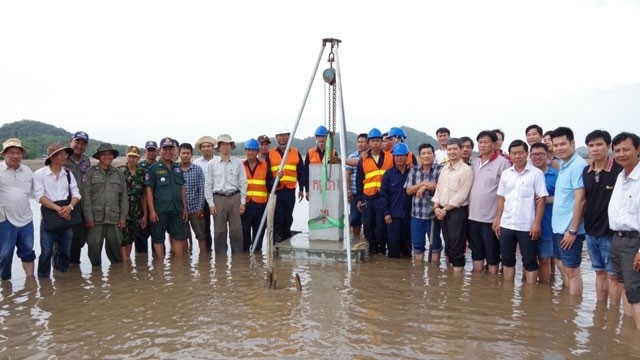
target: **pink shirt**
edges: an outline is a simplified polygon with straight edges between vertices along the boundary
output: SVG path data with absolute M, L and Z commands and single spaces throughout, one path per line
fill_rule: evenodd
M 450 205 L 456 208 L 468 205 L 468 197 L 473 179 L 473 172 L 470 166 L 464 163 L 460 160 L 453 167 L 450 162 L 445 165 L 441 171 L 432 201 L 443 206 Z
M 496 152 L 489 160 L 483 163 L 480 157 L 475 160 L 472 165 L 473 173 L 473 182 L 469 196 L 469 220 L 486 223 L 492 223 L 496 216 L 497 198 L 496 194 L 502 173 L 511 166 L 508 160 Z

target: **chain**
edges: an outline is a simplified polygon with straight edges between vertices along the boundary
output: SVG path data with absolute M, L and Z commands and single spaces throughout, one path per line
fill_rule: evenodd
M 330 128 L 331 133 L 334 134 L 336 131 L 337 105 L 337 93 L 335 84 L 329 87 L 332 91 L 332 119 L 331 117 L 332 122 Z

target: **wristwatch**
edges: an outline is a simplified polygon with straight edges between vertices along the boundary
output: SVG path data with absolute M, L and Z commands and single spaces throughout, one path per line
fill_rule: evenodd
M 577 231 L 573 230 L 570 230 L 568 231 L 570 235 L 575 236 L 577 235 Z

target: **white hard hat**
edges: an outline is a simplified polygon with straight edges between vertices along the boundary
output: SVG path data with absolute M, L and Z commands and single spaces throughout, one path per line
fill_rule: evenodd
M 290 135 L 290 131 L 288 127 L 281 127 L 279 131 L 275 133 L 275 135 L 279 135 L 284 134 Z

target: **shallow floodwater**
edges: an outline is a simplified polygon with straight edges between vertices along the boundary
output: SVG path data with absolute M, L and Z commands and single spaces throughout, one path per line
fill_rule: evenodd
M 583 262 L 584 298 L 571 297 L 559 284 L 531 285 L 503 283 L 502 278 L 482 273 L 454 274 L 443 265 L 415 265 L 408 259 L 391 260 L 379 255 L 366 262 L 354 264 L 352 272 L 348 274 L 346 264 L 277 260 L 277 289 L 267 288 L 265 260 L 262 256 L 214 257 L 194 250 L 190 257 L 155 263 L 147 256 L 135 255 L 131 265 L 109 265 L 105 257 L 102 268 L 91 269 L 84 248 L 81 266 L 63 274 L 55 272 L 53 280 L 25 279 L 18 259 L 14 257 L 13 280 L 0 283 L 0 358 L 151 358 L 329 358 L 336 359 L 369 358 L 566 359 L 582 356 L 586 358 L 636 358 L 640 356 L 640 331 L 636 331 L 630 318 L 621 315 L 621 311 L 596 305 L 592 272 L 586 255 Z M 306 203 L 297 209 L 294 228 L 302 229 L 306 219 Z M 295 290 L 295 273 L 301 277 L 302 291 Z M 35 216 L 39 222 L 39 211 L 34 202 Z

